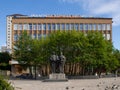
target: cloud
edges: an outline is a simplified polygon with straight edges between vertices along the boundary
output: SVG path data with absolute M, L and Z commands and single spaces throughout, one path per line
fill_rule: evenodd
M 113 23 L 114 21 L 113 25 L 120 25 L 120 11 L 119 13 L 120 7 L 120 0 L 59 0 L 60 2 L 67 3 L 77 4 L 81 7 L 83 7 L 81 8 L 89 13 L 87 14 L 100 16 L 102 15 L 103 16 L 108 16 L 113 18 Z

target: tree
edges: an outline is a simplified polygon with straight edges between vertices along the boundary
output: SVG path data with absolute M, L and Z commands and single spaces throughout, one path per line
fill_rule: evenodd
M 0 55 L 0 69 L 5 70 L 10 70 L 10 67 L 9 62 L 11 59 L 11 55 L 7 52 L 1 52 Z
M 32 63 L 33 65 L 33 61 L 34 57 L 32 53 L 32 50 L 33 46 L 32 48 L 33 42 L 33 41 L 31 37 L 27 34 L 28 33 L 24 31 L 19 38 L 18 41 L 17 40 L 14 44 L 14 48 L 13 52 L 14 50 L 13 55 L 13 59 L 17 60 L 20 64 L 29 66 L 30 74 L 32 74 L 32 73 L 31 69 L 32 71 L 31 67 Z
M 14 53 L 16 60 L 24 64 L 33 65 L 36 67 L 37 65 L 41 66 L 42 71 L 41 71 L 43 75 L 48 75 L 50 72 L 49 62 L 49 58 L 51 54 L 53 51 L 57 54 L 59 55 L 61 51 L 65 55 L 67 60 L 66 62 L 65 69 L 65 73 L 72 75 L 88 75 L 93 74 L 97 72 L 99 75 L 104 71 L 110 71 L 116 68 L 117 62 L 114 55 L 113 54 L 113 47 L 111 42 L 104 39 L 102 33 L 95 31 L 90 31 L 86 33 L 76 31 L 72 30 L 74 31 L 58 31 L 50 34 L 48 37 L 40 39 L 41 40 L 34 40 L 27 35 L 27 33 L 23 33 L 19 39 L 15 44 Z M 114 64 L 112 64 L 112 59 L 113 61 Z
M 69 67 L 69 71 L 71 74 L 75 74 L 77 65 L 81 65 L 82 69 L 83 75 L 92 72 L 91 74 L 95 74 L 93 73 L 98 72 L 100 75 L 102 71 L 107 69 L 110 68 L 110 64 L 109 66 L 108 63 L 110 59 L 109 55 L 112 53 L 112 43 L 108 42 L 110 41 L 105 40 L 102 34 L 103 33 L 92 31 L 86 33 L 88 34 L 85 34 L 81 32 L 71 31 L 67 32 L 63 31 L 60 31 L 53 33 L 48 37 L 49 39 L 47 44 L 46 42 L 46 47 L 48 47 L 44 50 L 47 51 L 49 53 L 48 55 L 53 51 L 55 51 L 58 55 L 61 50 L 67 58 L 67 62 L 71 63 Z M 81 64 L 78 64 L 79 63 Z

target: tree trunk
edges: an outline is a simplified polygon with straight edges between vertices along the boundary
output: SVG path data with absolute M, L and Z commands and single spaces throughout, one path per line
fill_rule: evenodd
M 29 69 L 29 71 L 30 75 L 34 75 L 32 73 L 32 68 L 30 64 Z
M 34 68 L 35 74 L 35 81 L 37 77 L 36 69 L 37 67 L 35 64 Z

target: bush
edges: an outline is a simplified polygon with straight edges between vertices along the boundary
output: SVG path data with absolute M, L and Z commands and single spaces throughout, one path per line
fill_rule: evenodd
M 0 76 L 0 90 L 14 90 L 14 89 L 11 85 L 11 83 L 8 83 L 5 79 L 4 80 L 2 76 Z

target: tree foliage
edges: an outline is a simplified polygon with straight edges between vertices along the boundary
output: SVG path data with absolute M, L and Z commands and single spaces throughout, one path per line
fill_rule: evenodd
M 66 63 L 69 63 L 69 66 L 66 66 L 66 73 L 75 74 L 78 72 L 78 74 L 83 74 L 81 75 L 88 74 L 93 74 L 97 72 L 100 74 L 101 72 L 106 71 L 111 71 L 117 69 L 120 64 L 119 59 L 119 55 L 117 55 L 114 51 L 113 53 L 113 48 L 112 43 L 104 38 L 101 32 L 95 31 L 82 32 L 74 31 L 59 31 L 52 33 L 48 36 L 39 40 L 37 40 L 30 38 L 27 33 L 23 33 L 19 39 L 15 44 L 14 53 L 15 59 L 26 64 L 41 65 L 45 64 L 49 64 L 49 59 L 50 55 L 53 51 L 57 54 L 59 55 L 61 51 L 65 55 L 67 59 Z M 81 66 L 81 70 L 80 68 Z
M 11 59 L 11 55 L 7 52 L 1 52 L 0 55 L 0 69 L 3 70 L 10 70 L 10 67 L 9 62 Z

